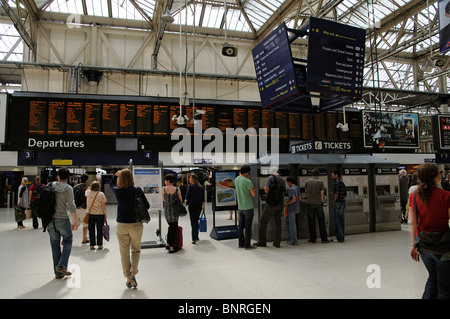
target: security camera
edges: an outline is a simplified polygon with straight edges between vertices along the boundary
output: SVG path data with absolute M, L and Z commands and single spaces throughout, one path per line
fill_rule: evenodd
M 237 56 L 238 52 L 238 48 L 225 42 L 222 46 L 222 55 L 224 56 L 233 57 Z
M 344 133 L 344 131 L 348 131 L 349 129 L 348 124 L 344 123 L 346 124 L 338 123 L 336 127 L 337 129 L 341 129 Z
M 186 123 L 189 119 L 187 115 L 181 116 L 174 115 L 172 118 L 172 121 L 176 121 L 176 125 L 181 126 L 187 125 L 186 124 Z
M 205 110 L 201 110 L 197 109 L 195 113 L 197 114 L 195 115 L 202 115 L 206 113 L 206 111 Z

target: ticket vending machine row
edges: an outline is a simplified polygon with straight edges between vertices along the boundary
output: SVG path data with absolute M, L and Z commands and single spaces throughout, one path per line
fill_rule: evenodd
M 368 168 L 342 167 L 342 180 L 346 186 L 346 194 L 347 192 L 346 201 L 345 224 L 345 234 L 365 233 L 370 231 L 370 210 L 369 191 L 368 187 L 369 183 L 368 174 Z
M 312 179 L 312 170 L 315 168 L 311 168 L 299 167 L 298 187 L 299 185 L 302 200 L 300 204 L 300 213 L 297 219 L 297 228 L 298 238 L 302 239 L 305 238 L 309 238 L 308 218 L 307 213 L 306 205 L 307 197 L 305 191 L 305 187 L 307 180 Z M 320 173 L 319 178 L 324 184 L 324 196 L 323 209 L 325 217 L 325 223 L 328 235 L 330 235 L 329 228 L 330 228 L 329 213 L 328 197 L 329 183 L 328 170 L 325 168 L 318 168 Z M 317 236 L 321 236 L 320 235 L 317 218 L 315 223 L 316 227 L 316 232 Z
M 396 167 L 375 167 L 375 227 L 376 231 L 380 231 L 401 230 L 401 215 L 399 193 L 399 181 L 397 169 Z

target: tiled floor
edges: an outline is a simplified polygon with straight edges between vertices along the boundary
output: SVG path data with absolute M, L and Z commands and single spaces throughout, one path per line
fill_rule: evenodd
M 345 243 L 312 244 L 302 239 L 299 246 L 287 246 L 284 242 L 280 249 L 272 247 L 245 250 L 237 248 L 237 239 L 217 241 L 209 236 L 212 220 L 209 215 L 207 233 L 201 233 L 198 245 L 191 245 L 189 217 L 182 217 L 179 224 L 184 227 L 184 249 L 176 254 L 168 254 L 164 248 L 142 249 L 138 278 L 138 289 L 127 289 L 122 273 L 115 223 L 116 205 L 108 205 L 108 220 L 111 227 L 111 241 L 106 243 L 103 251 L 90 251 L 88 245 L 81 243 L 81 230 L 74 232 L 74 243 L 69 263 L 75 274 L 63 280 L 54 279 L 51 253 L 48 234 L 31 228 L 31 219 L 24 222 L 28 229 L 17 230 L 12 209 L 0 208 L 0 298 L 206 298 L 257 298 L 364 298 L 420 298 L 427 278 L 427 273 L 422 263 L 413 262 L 410 258 L 410 235 L 408 225 L 403 225 L 400 231 L 347 235 Z M 144 227 L 144 240 L 156 240 L 157 218 L 154 214 L 152 221 Z M 216 224 L 227 223 L 228 212 L 216 215 Z M 165 237 L 168 224 L 162 219 L 162 230 Z

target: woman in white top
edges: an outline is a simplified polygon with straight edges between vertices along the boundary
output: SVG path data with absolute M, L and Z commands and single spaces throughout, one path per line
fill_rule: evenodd
M 23 177 L 21 181 L 21 184 L 18 189 L 18 206 L 20 206 L 23 210 L 24 212 L 29 205 L 29 194 L 27 186 L 28 181 L 27 177 Z M 18 222 L 18 228 L 21 229 L 27 228 L 28 227 L 24 226 L 22 221 Z

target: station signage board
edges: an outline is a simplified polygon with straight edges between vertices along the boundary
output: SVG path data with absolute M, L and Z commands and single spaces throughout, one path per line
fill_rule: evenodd
M 353 151 L 353 146 L 352 141 L 325 140 L 318 141 L 310 140 L 312 141 L 307 141 L 291 145 L 291 153 L 295 154 L 300 153 L 311 153 L 332 152 L 349 152 Z
M 446 149 L 446 150 L 450 149 L 450 115 L 438 115 L 438 123 L 439 141 L 439 145 L 440 149 Z

